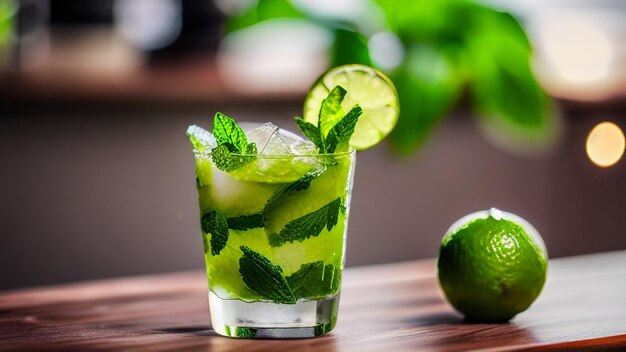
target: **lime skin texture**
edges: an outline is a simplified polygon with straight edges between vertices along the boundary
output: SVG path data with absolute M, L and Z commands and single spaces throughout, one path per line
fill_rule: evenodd
M 541 245 L 519 224 L 514 221 L 487 216 L 470 222 L 445 236 L 442 241 L 437 267 L 440 285 L 449 303 L 466 316 L 467 320 L 497 322 L 506 322 L 529 307 L 539 295 L 545 283 L 547 268 L 547 256 Z

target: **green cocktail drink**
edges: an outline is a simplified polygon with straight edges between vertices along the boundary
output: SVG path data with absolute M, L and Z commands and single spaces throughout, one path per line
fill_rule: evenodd
M 299 337 L 320 335 L 333 328 L 336 320 L 346 235 L 355 153 L 351 152 L 326 155 L 284 155 L 258 156 L 256 161 L 247 166 L 245 173 L 231 174 L 219 170 L 206 154 L 196 153 L 199 197 L 207 274 L 209 285 L 213 327 L 220 334 L 234 336 Z
M 316 124 L 297 118 L 295 123 L 310 141 L 268 123 L 254 128 L 240 128 L 234 120 L 220 113 L 216 113 L 212 133 L 192 125 L 187 133 L 194 147 L 199 204 L 213 329 L 221 335 L 250 338 L 290 338 L 321 336 L 334 328 L 337 316 L 356 152 L 350 146 L 350 141 L 363 110 L 356 104 L 344 111 L 346 91 L 338 85 L 323 99 Z

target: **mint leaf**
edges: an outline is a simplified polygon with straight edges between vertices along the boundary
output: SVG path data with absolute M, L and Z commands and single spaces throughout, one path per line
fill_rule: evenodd
M 233 171 L 239 167 L 242 163 L 237 162 L 237 159 L 233 157 L 227 145 L 220 145 L 217 147 L 212 149 L 211 153 L 211 157 L 216 167 L 220 170 L 227 172 Z
M 324 265 L 323 261 L 318 261 L 312 263 L 302 264 L 299 270 L 286 278 L 287 281 L 294 294 L 298 297 L 306 298 L 315 296 L 314 292 L 317 291 L 317 286 L 319 286 L 323 280 L 324 270 Z
M 218 169 L 227 172 L 232 172 L 245 164 L 256 159 L 257 148 L 255 143 L 251 143 L 247 145 L 245 155 L 234 155 L 229 146 L 233 146 L 229 144 L 224 144 L 212 149 L 211 156 L 213 162 Z
M 329 231 L 337 224 L 339 212 L 342 209 L 341 198 L 337 198 L 331 202 L 316 211 L 294 220 L 290 222 L 277 234 L 270 234 L 268 237 L 270 245 L 275 247 L 283 245 L 284 243 L 297 241 L 301 242 L 309 238 L 318 236 L 325 227 Z
M 231 160 L 231 153 L 226 145 L 221 145 L 212 149 L 211 153 L 211 157 L 213 162 L 218 169 L 226 172 L 234 170 L 235 168 Z
M 326 137 L 333 126 L 342 119 L 345 113 L 341 105 L 341 104 L 346 94 L 346 90 L 340 86 L 335 86 L 328 95 L 322 102 L 319 114 L 318 126 L 322 137 Z
M 349 142 L 359 118 L 363 112 L 359 105 L 355 105 L 341 120 L 336 123 L 328 133 L 325 143 L 326 145 L 326 152 L 330 153 L 334 153 L 337 147 L 345 145 L 346 151 L 348 144 L 343 142 Z
M 290 184 L 286 188 L 286 192 L 291 192 L 302 191 L 307 190 L 310 186 L 312 181 L 323 173 L 325 169 L 316 169 L 315 171 L 309 172 L 302 176 L 301 178 Z
M 296 117 L 295 120 L 296 123 L 301 132 L 311 141 L 315 144 L 321 153 L 325 153 L 325 148 L 324 144 L 319 127 L 312 124 L 306 121 L 300 117 Z
M 227 150 L 231 153 L 241 154 L 241 153 L 238 148 L 231 143 L 225 143 L 218 146 L 221 146 L 226 147 Z
M 227 218 L 228 228 L 230 229 L 242 231 L 255 228 L 260 228 L 264 227 L 264 213 L 258 213 L 256 214 L 248 215 L 244 215 L 232 218 Z
M 335 293 L 339 290 L 341 281 L 342 273 L 341 268 L 330 264 L 325 266 L 325 271 L 322 288 L 327 288 L 326 295 Z
M 311 263 L 303 264 L 298 271 L 287 277 L 286 279 L 295 296 L 299 298 L 322 298 L 333 294 L 337 292 L 341 278 L 341 270 L 332 264 L 324 265 L 323 260 Z
M 216 167 L 221 170 L 226 172 L 230 172 L 235 170 L 244 164 L 255 159 L 258 152 L 257 147 L 255 143 L 248 143 L 246 135 L 233 119 L 221 113 L 217 112 L 214 119 L 213 133 L 218 146 L 211 150 L 212 159 Z
M 255 158 L 258 153 L 258 151 L 256 143 L 248 143 L 243 153 L 241 154 L 245 154 L 251 156 L 255 156 L 251 160 Z
M 295 192 L 307 190 L 310 186 L 311 182 L 326 170 L 322 168 L 309 172 L 304 175 L 299 179 L 287 185 L 283 186 L 276 191 L 268 200 L 265 205 L 264 212 L 269 209 L 278 201 L 284 196 L 290 193 Z
M 247 138 L 244 132 L 233 119 L 219 112 L 215 113 L 213 131 L 216 142 L 220 145 L 230 144 L 229 151 L 236 153 L 245 154 L 247 149 L 248 143 Z
M 246 246 L 241 246 L 240 248 L 243 254 L 239 261 L 239 271 L 245 284 L 256 293 L 265 298 L 273 301 L 277 303 L 296 304 L 296 299 L 285 278 L 281 267 L 272 263 L 268 258 Z
M 218 255 L 226 245 L 229 236 L 227 218 L 220 212 L 216 210 L 202 216 L 201 223 L 202 229 L 205 234 L 211 234 L 210 245 L 212 255 Z M 205 253 L 207 249 L 205 244 Z
M 227 219 L 228 228 L 234 230 L 244 231 L 255 228 L 260 228 L 264 227 L 265 217 L 264 213 L 285 195 L 294 192 L 303 191 L 309 188 L 312 181 L 314 179 L 323 173 L 324 169 L 317 169 L 304 175 L 299 179 L 294 182 L 281 187 L 268 200 L 262 212 L 255 214 L 238 216 Z

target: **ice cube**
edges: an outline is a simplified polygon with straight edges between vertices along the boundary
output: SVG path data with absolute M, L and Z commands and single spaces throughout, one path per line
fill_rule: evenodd
M 280 136 L 288 145 L 292 154 L 300 155 L 311 154 L 316 154 L 317 150 L 316 146 L 310 141 L 301 137 L 298 135 L 289 131 L 282 129 L 279 130 Z
M 251 131 L 264 125 L 263 123 L 253 122 L 239 122 L 238 124 L 243 131 L 248 135 Z
M 256 143 L 260 155 L 296 155 L 313 154 L 317 153 L 317 148 L 313 143 L 292 132 L 282 129 L 271 123 L 266 123 L 261 126 L 253 129 L 247 134 L 248 141 Z
M 298 155 L 305 155 L 318 154 L 318 150 L 316 146 L 312 142 L 308 141 L 304 141 L 293 145 L 290 145 L 290 148 L 293 154 Z
M 259 127 L 253 129 L 247 133 L 248 143 L 256 143 L 257 149 L 259 154 L 263 154 L 265 150 L 269 143 L 272 139 L 278 132 L 279 128 L 271 123 L 268 122 Z
M 282 134 L 280 133 L 280 129 L 277 129 L 275 133 L 271 137 L 265 147 L 260 153 L 262 155 L 291 155 L 293 154 L 288 143 L 282 138 Z
M 217 146 L 217 144 L 213 134 L 210 132 L 200 127 L 195 125 L 188 126 L 188 128 L 186 133 L 194 147 L 194 151 L 200 152 L 209 151 Z

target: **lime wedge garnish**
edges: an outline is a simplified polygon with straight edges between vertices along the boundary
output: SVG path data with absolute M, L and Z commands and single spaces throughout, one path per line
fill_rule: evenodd
M 322 102 L 333 88 L 338 85 L 348 91 L 342 103 L 343 108 L 348 111 L 357 103 L 363 110 L 350 141 L 350 146 L 358 150 L 364 150 L 377 144 L 393 130 L 397 121 L 399 112 L 399 104 L 398 97 L 395 87 L 389 78 L 379 71 L 368 66 L 356 64 L 350 64 L 333 68 L 322 75 L 309 91 L 304 104 L 304 120 L 315 125 L 318 125 L 318 116 Z

